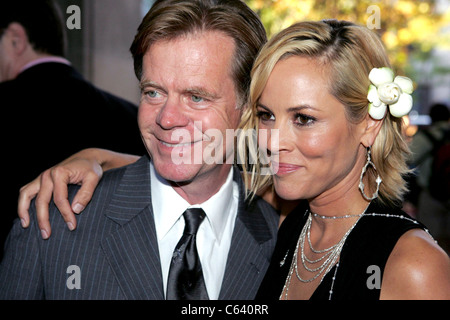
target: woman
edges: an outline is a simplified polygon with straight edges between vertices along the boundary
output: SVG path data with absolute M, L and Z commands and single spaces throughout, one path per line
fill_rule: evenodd
M 369 95 L 374 104 L 369 115 L 368 90 L 371 85 L 369 75 L 374 68 L 389 67 L 388 58 L 378 37 L 366 28 L 349 23 L 334 20 L 328 21 L 298 23 L 276 35 L 262 50 L 253 67 L 250 106 L 243 114 L 243 129 L 267 129 L 267 140 L 259 142 L 260 147 L 266 146 L 271 156 L 274 176 L 260 175 L 260 165 L 244 168 L 251 173 L 248 183 L 254 193 L 272 183 L 278 196 L 287 200 L 306 199 L 284 221 L 280 228 L 277 245 L 270 267 L 257 298 L 276 299 L 444 299 L 450 297 L 450 265 L 448 257 L 427 232 L 426 228 L 402 212 L 398 207 L 406 188 L 402 175 L 408 172 L 405 160 L 408 154 L 408 147 L 402 136 L 402 115 L 410 109 L 409 96 L 401 97 L 401 104 L 386 106 Z M 410 84 L 404 85 L 405 77 L 394 80 L 411 94 Z M 273 129 L 278 131 L 278 144 L 271 141 Z M 242 140 L 240 150 L 255 147 Z M 382 89 L 378 91 L 380 99 L 384 100 Z M 377 72 L 382 73 L 383 69 L 375 69 L 371 77 Z
M 260 145 L 270 150 L 275 176 L 259 176 L 260 166 L 243 167 L 250 175 L 248 183 L 254 193 L 274 187 L 280 197 L 293 202 L 303 200 L 284 220 L 279 230 L 279 237 L 271 265 L 257 297 L 265 299 L 450 299 L 450 263 L 448 257 L 421 225 L 406 215 L 397 207 L 406 188 L 402 175 L 408 171 L 405 164 L 408 148 L 401 134 L 402 122 L 394 105 L 387 107 L 373 99 L 369 116 L 368 89 L 370 85 L 369 74 L 373 68 L 390 67 L 380 40 L 367 29 L 345 22 L 323 21 L 298 23 L 275 36 L 263 49 L 254 66 L 250 107 L 243 116 L 243 128 L 278 129 L 279 143 L 272 143 L 270 134 Z M 82 164 L 77 155 L 68 160 L 59 170 L 89 171 L 75 167 Z M 94 155 L 81 155 L 86 159 L 96 159 L 98 151 L 90 150 Z M 26 209 L 26 195 L 22 194 L 22 209 Z M 257 146 L 240 145 L 241 150 Z M 100 174 L 93 177 L 94 185 Z M 93 162 L 103 163 L 104 158 Z M 42 178 L 48 179 L 49 171 Z

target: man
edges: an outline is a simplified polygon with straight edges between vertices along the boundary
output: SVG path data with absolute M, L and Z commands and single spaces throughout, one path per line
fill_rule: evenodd
M 57 8 L 52 1 L 18 0 L 20 1 L 3 1 L 0 7 L 0 98 L 2 109 L 2 151 L 14 155 L 14 161 L 1 160 L 6 173 L 6 194 L 3 199 L 5 204 L 0 231 L 0 258 L 2 254 L 4 241 L 12 225 L 17 206 L 17 199 L 20 187 L 45 169 L 56 164 L 81 149 L 91 147 L 107 148 L 117 151 L 144 154 L 136 119 L 137 115 L 137 106 L 96 88 L 81 77 L 64 57 L 65 42 L 63 22 Z
M 229 141 L 211 133 L 219 133 L 225 138 L 227 129 L 236 129 L 247 96 L 252 63 L 259 49 L 266 40 L 264 28 L 258 18 L 243 2 L 236 0 L 210 0 L 188 1 L 162 0 L 155 3 L 142 22 L 131 48 L 136 72 L 142 91 L 138 120 L 142 137 L 150 157 L 144 156 L 132 165 L 105 173 L 90 203 L 79 217 L 76 230 L 70 233 L 53 203 L 50 209 L 52 236 L 47 240 L 41 240 L 35 219 L 28 230 L 16 223 L 11 233 L 6 254 L 0 270 L 0 298 L 96 299 L 179 299 L 188 298 L 178 295 L 183 276 L 173 280 L 178 258 L 184 256 L 187 245 L 177 246 L 186 237 L 196 236 L 200 269 L 195 269 L 199 282 L 186 283 L 186 294 L 193 299 L 253 299 L 268 266 L 275 243 L 278 217 L 270 205 L 258 198 L 251 203 L 245 201 L 244 188 L 239 171 L 227 161 L 235 156 Z M 189 211 L 204 219 L 196 231 L 184 233 L 192 225 L 185 214 Z M 213 156 L 224 161 L 205 161 L 211 149 L 222 150 Z M 70 187 L 69 198 L 73 197 L 78 188 Z M 192 292 L 189 287 L 202 288 Z M 197 161 L 199 149 L 202 161 Z

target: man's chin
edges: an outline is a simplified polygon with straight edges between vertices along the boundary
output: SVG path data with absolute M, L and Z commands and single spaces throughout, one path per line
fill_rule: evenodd
M 161 177 L 170 182 L 174 183 L 178 185 L 190 183 L 198 174 L 202 165 L 184 164 L 163 163 L 153 162 L 156 171 Z

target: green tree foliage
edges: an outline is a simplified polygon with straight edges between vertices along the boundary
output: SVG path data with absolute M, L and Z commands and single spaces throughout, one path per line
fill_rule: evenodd
M 409 0 L 383 0 L 377 1 L 335 0 L 246 0 L 247 4 L 260 16 L 267 30 L 269 37 L 275 33 L 297 21 L 331 19 L 348 20 L 363 25 L 369 26 L 373 18 L 373 11 L 367 10 L 374 5 L 379 11 L 379 28 L 374 29 L 381 37 L 387 49 L 392 63 L 397 72 L 407 74 L 412 72 L 408 67 L 408 59 L 412 56 L 423 59 L 427 57 L 431 50 L 437 47 L 450 49 L 450 10 L 439 5 L 446 1 L 425 0 L 421 1 Z

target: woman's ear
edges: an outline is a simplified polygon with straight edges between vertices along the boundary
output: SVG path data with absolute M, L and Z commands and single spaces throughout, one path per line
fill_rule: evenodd
M 382 119 L 378 120 L 373 119 L 368 113 L 363 121 L 363 133 L 361 137 L 361 143 L 366 147 L 372 146 L 381 128 L 384 121 L 384 116 Z

